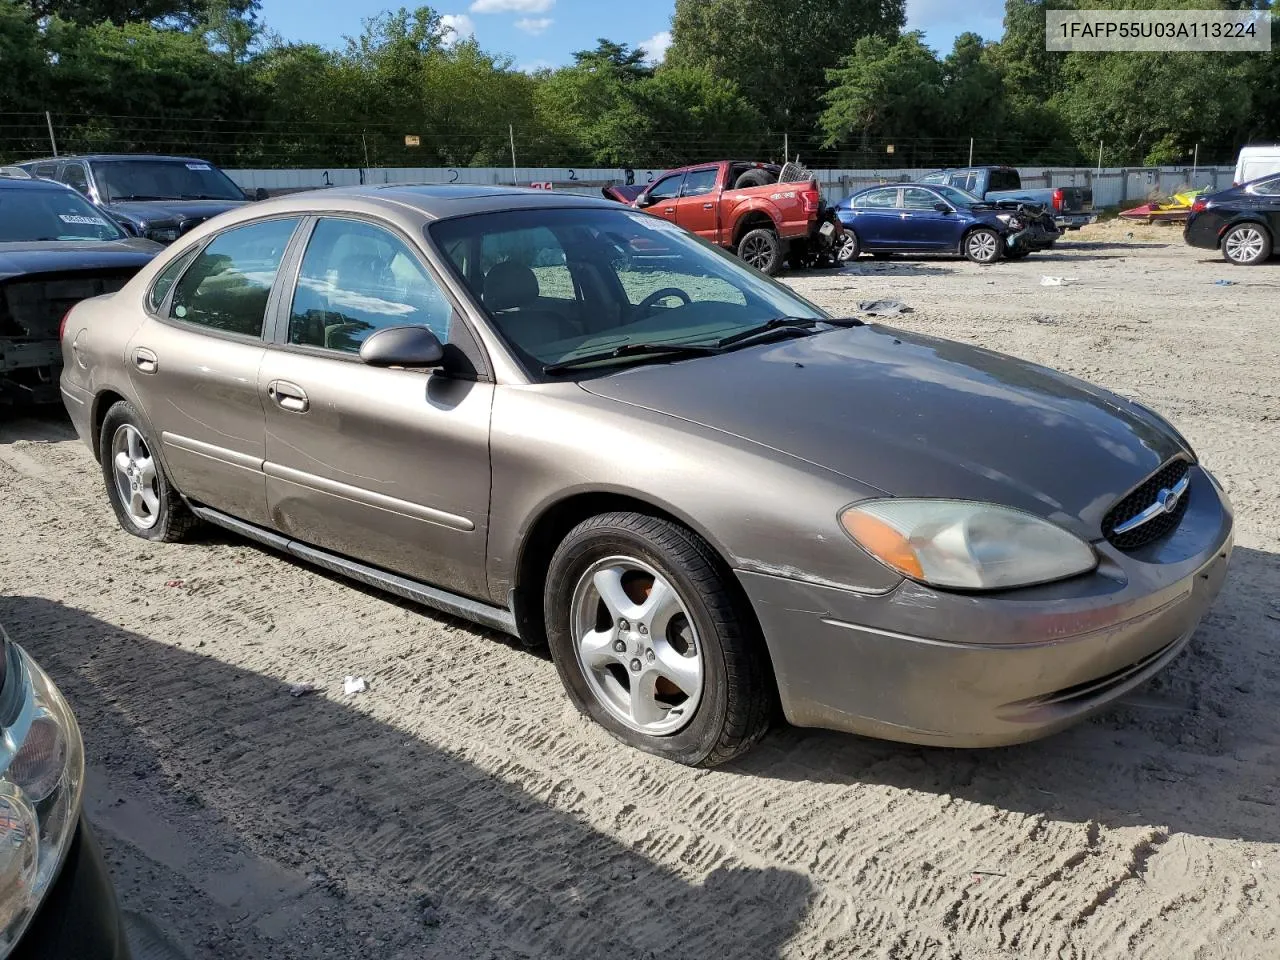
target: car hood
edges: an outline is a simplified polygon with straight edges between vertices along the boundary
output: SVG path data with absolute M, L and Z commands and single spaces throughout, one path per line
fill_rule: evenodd
M 1090 540 L 1101 536 L 1101 521 L 1114 502 L 1184 447 L 1177 435 L 1154 415 L 1120 397 L 1055 371 L 976 347 L 873 325 L 835 331 L 678 363 L 637 367 L 580 383 L 583 388 L 599 396 L 661 412 L 750 440 L 841 474 L 896 497 L 940 497 L 1003 503 L 1048 519 Z
M 201 222 L 223 212 L 246 205 L 249 201 L 216 200 L 159 200 L 155 201 L 124 201 L 107 204 L 107 209 L 113 213 L 125 216 L 133 220 L 150 223 L 161 220 L 170 220 L 180 224 L 189 220 Z
M 14 242 L 0 243 L 0 281 L 23 275 L 54 272 L 105 270 L 130 267 L 141 267 L 151 260 L 163 247 L 159 244 L 139 238 L 116 241 L 76 241 Z

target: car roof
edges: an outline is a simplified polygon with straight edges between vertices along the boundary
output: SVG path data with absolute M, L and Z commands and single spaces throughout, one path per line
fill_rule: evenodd
M 33 164 L 69 161 L 111 161 L 134 160 L 156 160 L 170 162 L 186 162 L 207 164 L 213 166 L 211 162 L 203 159 L 186 156 L 140 154 L 104 154 L 66 154 L 55 157 L 48 157 L 24 161 L 20 165 L 25 167 Z
M 54 181 L 39 178 L 25 179 L 18 179 L 6 177 L 0 177 L 0 189 L 17 189 L 55 191 L 69 191 L 76 192 L 70 187 Z
M 343 208 L 370 202 L 381 205 L 410 208 L 431 219 L 441 219 L 510 210 L 564 208 L 595 208 L 624 211 L 630 208 L 611 200 L 569 193 L 501 186 L 454 184 L 388 184 L 327 188 L 296 193 L 271 200 L 262 201 L 242 209 L 258 211 L 270 206 L 283 210 L 329 208 Z

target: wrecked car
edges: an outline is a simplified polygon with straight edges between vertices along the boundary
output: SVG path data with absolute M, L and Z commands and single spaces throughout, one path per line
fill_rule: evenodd
M 32 178 L 14 167 L 0 171 L 0 400 L 41 403 L 57 401 L 62 354 L 59 342 L 60 320 L 75 303 L 87 298 L 117 291 L 163 247 L 151 241 L 130 236 L 114 219 L 67 186 Z
M 604 197 L 622 202 L 670 221 L 712 243 L 733 251 L 744 261 L 767 275 L 774 275 L 787 263 L 794 269 L 836 265 L 844 232 L 833 208 L 824 201 L 815 177 L 798 162 L 782 166 L 745 161 L 722 161 L 685 167 L 667 172 L 648 187 L 610 186 L 603 189 Z

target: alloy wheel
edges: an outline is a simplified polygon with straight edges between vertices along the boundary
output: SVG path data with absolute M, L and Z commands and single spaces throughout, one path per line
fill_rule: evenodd
M 121 503 L 131 522 L 141 529 L 151 529 L 159 520 L 160 500 L 156 464 L 140 431 L 132 424 L 123 424 L 114 433 L 112 443 L 112 462 L 114 479 Z
M 975 261 L 985 263 L 994 260 L 998 249 L 998 238 L 994 233 L 984 230 L 979 230 L 970 235 L 966 243 L 968 254 Z
M 578 662 L 590 690 L 600 704 L 625 725 L 645 735 L 664 736 L 678 732 L 692 720 L 702 696 L 705 672 L 702 645 L 688 610 L 674 586 L 652 566 L 634 557 L 616 556 L 596 562 L 582 575 L 573 594 L 571 623 Z
M 1224 253 L 1226 257 L 1234 262 L 1242 264 L 1251 264 L 1262 256 L 1266 241 L 1260 230 L 1253 227 L 1242 227 L 1230 232 L 1224 242 Z
M 768 241 L 761 237 L 755 237 L 744 240 L 739 252 L 742 260 L 754 268 L 761 270 L 768 265 L 772 257 L 772 251 Z

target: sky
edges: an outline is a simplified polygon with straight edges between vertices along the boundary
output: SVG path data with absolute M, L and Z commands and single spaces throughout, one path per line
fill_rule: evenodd
M 599 36 L 645 48 L 654 60 L 660 60 L 670 40 L 669 28 L 675 0 L 653 0 L 623 4 L 601 0 L 434 0 L 432 6 L 444 14 L 446 23 L 461 35 L 473 34 L 485 50 L 510 54 L 517 68 L 531 70 L 568 64 L 576 50 L 593 48 Z M 341 46 L 344 37 L 360 33 L 362 19 L 388 8 L 415 5 L 409 0 L 344 0 L 340 7 L 330 0 L 331 9 L 318 13 L 316 0 L 262 0 L 262 16 L 268 28 L 288 41 L 316 43 L 328 47 Z M 998 39 L 1002 32 L 1003 0 L 908 0 L 908 29 L 922 29 L 929 44 L 944 53 L 950 50 L 956 34 L 975 31 L 987 39 Z

